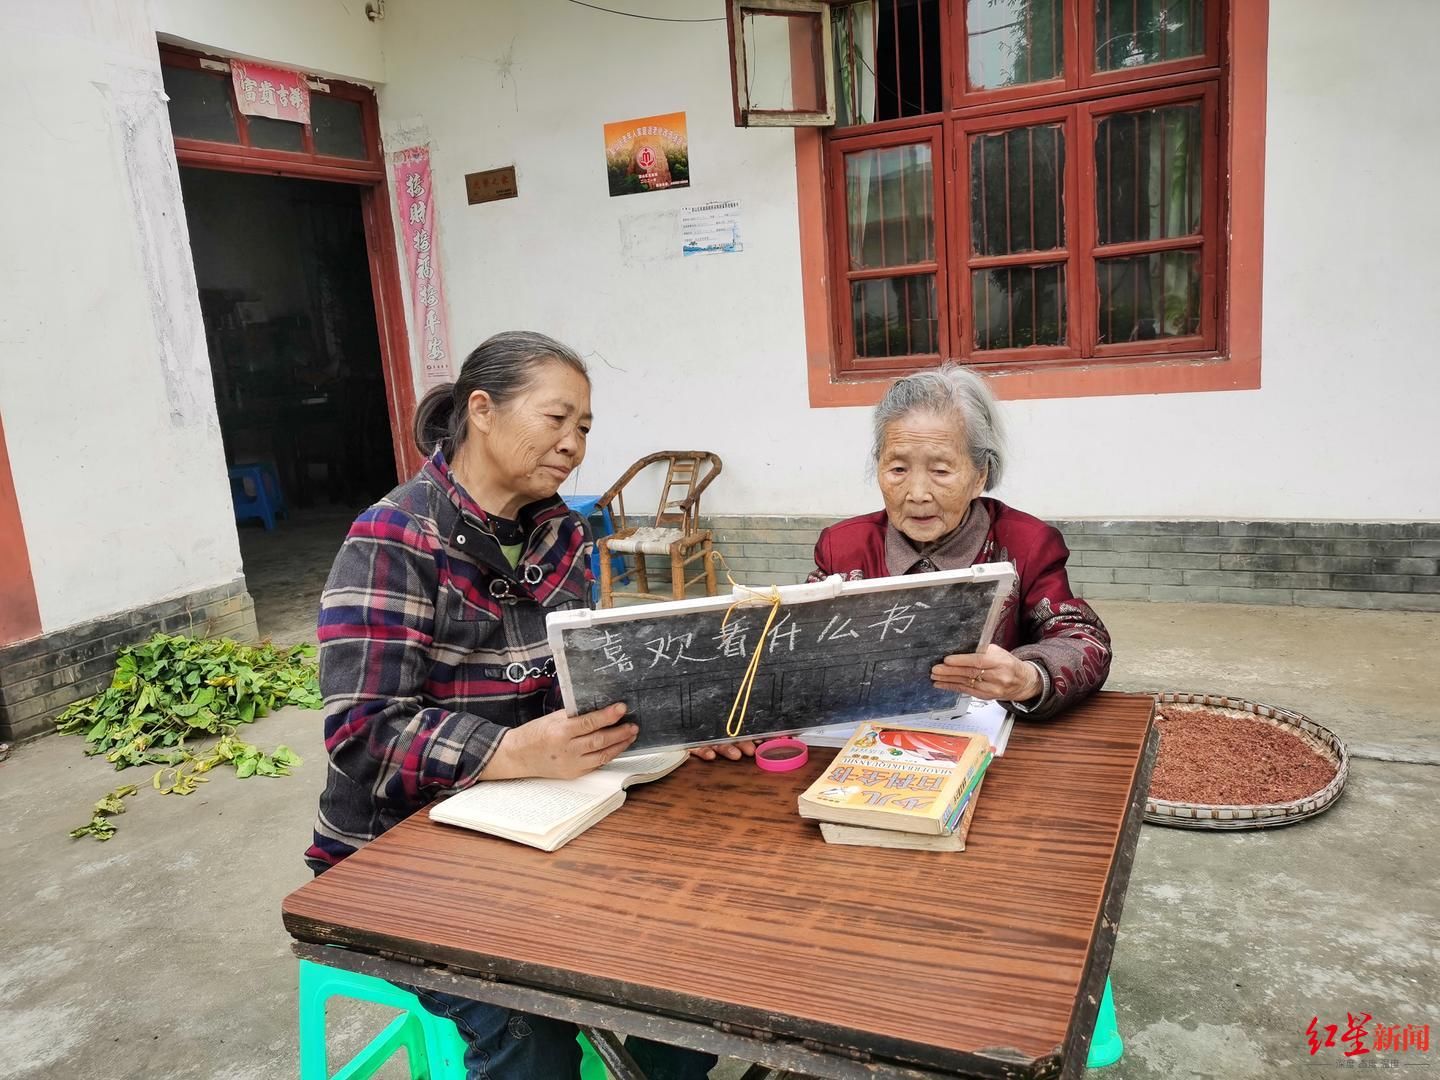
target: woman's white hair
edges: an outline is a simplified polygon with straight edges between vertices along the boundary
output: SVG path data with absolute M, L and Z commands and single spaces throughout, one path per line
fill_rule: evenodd
M 921 372 L 896 380 L 874 411 L 872 459 L 878 465 L 890 425 L 912 413 L 925 412 L 942 417 L 954 417 L 962 431 L 975 469 L 987 472 L 984 490 L 990 491 L 999 485 L 1003 470 L 1005 448 L 1003 427 L 996 410 L 996 403 L 984 380 L 968 369 L 948 361 L 938 368 Z

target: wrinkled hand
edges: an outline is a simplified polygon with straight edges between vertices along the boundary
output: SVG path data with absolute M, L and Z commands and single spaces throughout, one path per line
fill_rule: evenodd
M 754 757 L 756 744 L 753 740 L 741 740 L 733 743 L 717 744 L 690 748 L 690 754 L 694 757 L 707 761 L 712 761 L 720 757 L 736 761 L 740 760 L 745 757 Z
M 602 709 L 572 717 L 561 710 L 542 716 L 505 732 L 491 760 L 478 776 L 480 780 L 488 780 L 533 777 L 572 779 L 608 763 L 630 746 L 638 734 L 638 724 L 618 722 L 625 712 L 625 705 L 618 703 Z
M 992 644 L 980 653 L 947 655 L 940 664 L 932 667 L 932 682 L 937 688 L 981 699 L 1026 702 L 1038 696 L 1043 691 L 1043 683 L 1033 664 L 1018 658 L 998 645 Z

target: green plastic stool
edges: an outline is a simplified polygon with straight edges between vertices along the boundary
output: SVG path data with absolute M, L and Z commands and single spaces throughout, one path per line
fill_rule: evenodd
M 1123 1043 L 1117 1026 L 1110 981 L 1107 975 L 1086 1063 L 1087 1068 L 1103 1068 L 1120 1060 L 1123 1052 Z
M 465 1080 L 465 1043 L 454 1022 L 429 1012 L 413 994 L 383 979 L 301 960 L 299 976 L 299 1020 L 300 1080 L 365 1080 L 375 1074 L 400 1049 L 404 1047 L 412 1080 Z M 402 1010 L 369 1044 L 332 1076 L 328 1071 L 326 1031 L 326 1009 L 329 998 L 340 995 Z M 586 1038 L 580 1034 L 582 1080 L 609 1080 L 604 1064 Z

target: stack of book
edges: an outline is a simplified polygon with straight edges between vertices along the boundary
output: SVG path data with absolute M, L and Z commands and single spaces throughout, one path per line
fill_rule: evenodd
M 874 722 L 861 723 L 830 766 L 799 798 L 800 816 L 818 821 L 825 840 L 837 844 L 950 851 L 963 850 L 985 772 L 995 754 L 988 736 L 978 732 L 961 732 Z

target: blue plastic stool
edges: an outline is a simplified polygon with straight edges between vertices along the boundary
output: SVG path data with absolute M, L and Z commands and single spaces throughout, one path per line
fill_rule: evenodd
M 411 1080 L 465 1080 L 465 1043 L 454 1022 L 429 1012 L 413 994 L 387 981 L 374 977 L 301 960 L 299 975 L 299 1080 L 364 1080 L 378 1072 L 399 1049 L 405 1048 Z M 327 1072 L 326 1009 L 329 998 L 339 996 L 375 1003 L 403 1010 L 366 1047 L 334 1074 Z M 608 1072 L 584 1035 L 578 1036 L 582 1051 L 581 1080 L 607 1080 Z
M 592 528 L 593 538 L 614 534 L 613 520 L 608 507 L 596 509 L 601 495 L 571 495 L 563 498 L 571 510 L 588 520 L 599 518 L 599 528 Z M 599 601 L 600 563 L 598 544 L 591 551 L 592 593 L 592 602 L 598 606 Z M 616 581 L 625 581 L 627 572 L 623 557 L 612 553 L 611 561 L 612 573 Z
M 274 531 L 276 515 L 285 515 L 286 507 L 274 467 L 265 462 L 231 466 L 228 471 L 230 481 L 235 518 L 237 523 L 254 518 L 260 519 L 267 531 Z
M 242 464 L 257 465 L 262 471 L 277 515 L 288 517 L 288 508 L 275 464 L 269 460 L 258 462 L 246 462 Z
M 1086 1067 L 1094 1069 L 1106 1067 L 1120 1060 L 1123 1052 L 1123 1043 L 1118 1030 L 1113 1002 L 1110 980 L 1107 976 L 1098 1012 L 1087 1059 Z

